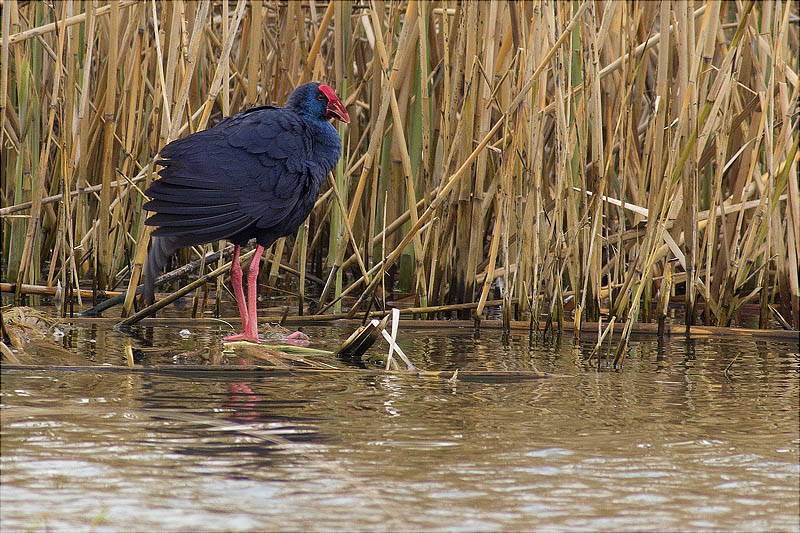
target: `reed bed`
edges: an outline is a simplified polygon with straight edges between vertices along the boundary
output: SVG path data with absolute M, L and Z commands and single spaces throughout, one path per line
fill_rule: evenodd
M 344 153 L 306 225 L 271 248 L 263 282 L 272 293 L 294 297 L 301 313 L 363 313 L 407 295 L 428 319 L 455 313 L 479 321 L 490 305 L 499 306 L 506 325 L 523 318 L 535 326 L 597 320 L 627 325 L 664 318 L 670 298 L 681 300 L 686 322 L 729 327 L 746 304 L 758 304 L 761 328 L 779 313 L 794 329 L 800 327 L 800 188 L 798 184 L 798 6 L 796 2 L 385 1 L 76 1 L 28 2 L 3 0 L 0 93 L 2 109 L 2 281 L 15 283 L 17 301 L 25 284 L 66 287 L 79 299 L 84 289 L 129 291 L 122 316 L 131 315 L 149 238 L 141 207 L 159 149 L 174 138 L 209 127 L 223 117 L 257 104 L 282 103 L 296 85 L 314 78 L 333 85 L 346 104 L 353 123 L 339 126 Z M 210 290 L 226 291 L 220 283 L 197 288 L 194 312 L 202 313 Z M 185 251 L 179 262 L 197 259 L 221 244 Z M 222 259 L 207 271 L 226 269 Z

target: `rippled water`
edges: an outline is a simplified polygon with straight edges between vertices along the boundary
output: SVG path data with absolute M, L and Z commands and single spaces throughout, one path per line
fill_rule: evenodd
M 499 332 L 485 331 L 477 340 L 469 331 L 402 331 L 400 346 L 421 368 L 438 369 L 542 370 L 555 375 L 547 379 L 500 383 L 347 373 L 337 375 L 301 373 L 260 376 L 177 376 L 96 372 L 39 372 L 2 370 L 2 473 L 0 523 L 2 530 L 395 530 L 800 530 L 800 485 L 798 411 L 800 359 L 797 345 L 723 338 L 696 341 L 674 338 L 659 348 L 655 341 L 634 341 L 622 372 L 601 371 L 583 362 L 592 344 L 574 346 L 571 339 L 529 347 L 526 334 L 502 344 Z M 155 344 L 171 350 L 139 354 L 145 363 L 217 363 L 220 328 L 192 328 L 186 340 L 167 327 L 152 331 Z M 71 330 L 61 343 L 86 364 L 124 364 L 124 335 L 96 327 Z M 350 331 L 330 328 L 307 328 L 319 347 L 333 346 Z M 44 349 L 37 356 L 50 363 L 55 356 Z M 723 370 L 736 358 L 727 377 Z

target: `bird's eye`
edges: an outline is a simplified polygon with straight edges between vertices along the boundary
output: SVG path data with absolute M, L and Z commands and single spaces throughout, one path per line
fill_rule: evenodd
M 324 101 L 326 98 L 324 94 L 320 92 L 317 95 L 317 100 L 322 101 Z

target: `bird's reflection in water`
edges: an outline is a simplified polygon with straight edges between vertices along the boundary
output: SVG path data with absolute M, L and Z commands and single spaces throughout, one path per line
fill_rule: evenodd
M 252 390 L 248 382 L 227 382 L 229 397 L 225 405 L 231 412 L 231 419 L 241 422 L 259 422 L 258 402 L 262 399 Z M 248 363 L 245 359 L 240 357 L 237 364 L 245 367 Z
M 151 413 L 154 425 L 146 440 L 153 445 L 161 447 L 169 445 L 172 453 L 205 457 L 204 462 L 214 459 L 243 461 L 264 466 L 271 464 L 280 456 L 282 461 L 287 461 L 286 449 L 296 445 L 322 445 L 328 440 L 320 434 L 316 419 L 301 417 L 294 414 L 303 407 L 303 402 L 283 399 L 293 397 L 284 379 L 279 385 L 268 382 L 274 376 L 265 376 L 250 380 L 233 380 L 211 376 L 187 379 L 170 376 L 147 375 L 142 398 L 144 410 Z M 239 363 L 245 365 L 248 361 L 241 359 Z

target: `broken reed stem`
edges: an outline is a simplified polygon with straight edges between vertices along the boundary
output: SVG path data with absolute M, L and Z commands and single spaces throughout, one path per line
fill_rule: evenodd
M 158 311 L 184 295 L 189 293 L 196 288 L 201 286 L 210 280 L 214 279 L 231 269 L 232 262 L 228 262 L 214 270 L 204 275 L 162 299 L 148 306 L 131 316 L 119 322 L 118 326 L 130 326 L 149 316 L 153 315 Z M 240 262 L 251 257 L 255 253 L 255 249 L 239 256 Z

